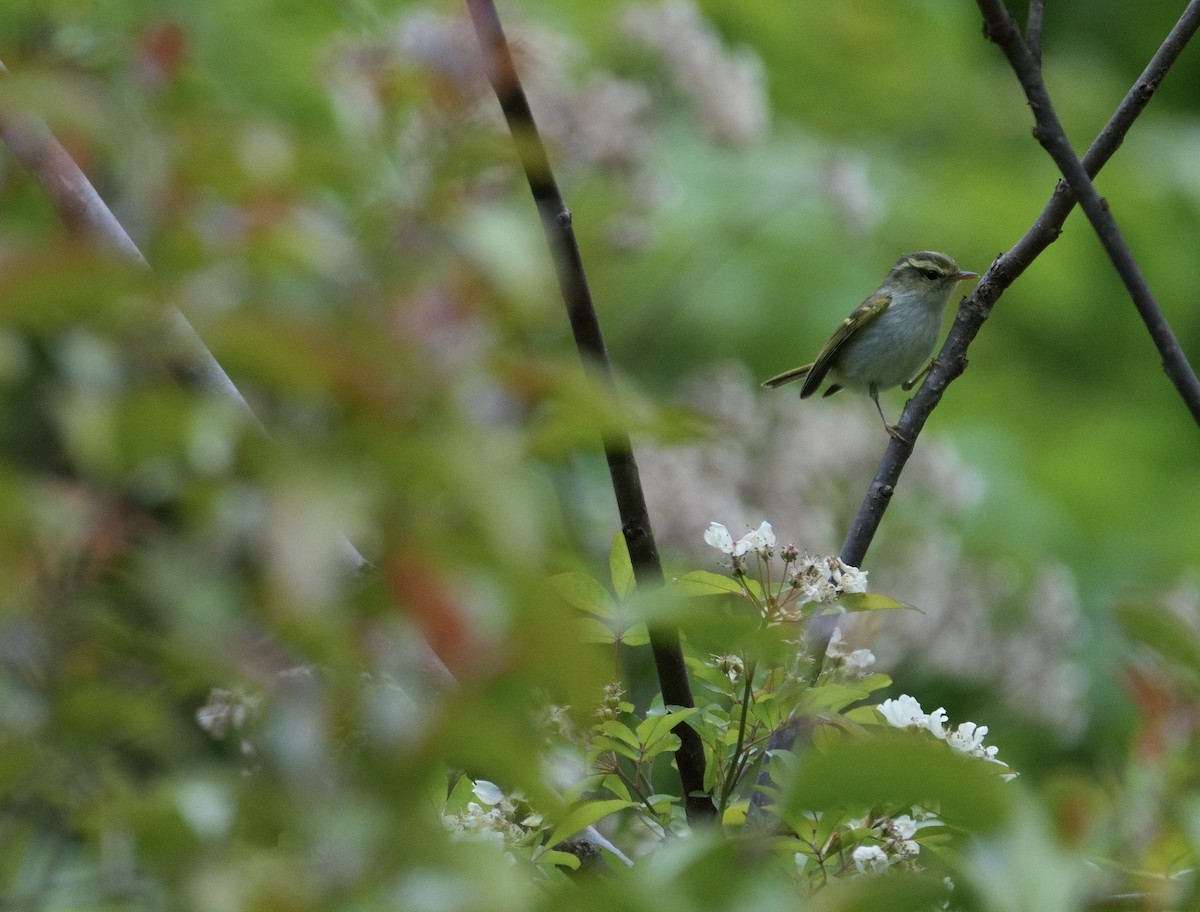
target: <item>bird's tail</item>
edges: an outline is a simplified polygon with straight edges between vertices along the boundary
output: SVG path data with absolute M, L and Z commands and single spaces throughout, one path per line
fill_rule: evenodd
M 800 367 L 795 368 L 775 376 L 763 382 L 761 386 L 769 388 L 775 388 L 803 378 L 808 374 L 813 366 L 812 364 L 807 364 Z

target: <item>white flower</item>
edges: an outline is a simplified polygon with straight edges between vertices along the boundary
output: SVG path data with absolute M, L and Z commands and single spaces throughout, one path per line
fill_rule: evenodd
M 929 718 L 923 711 L 919 703 L 914 697 L 902 694 L 899 698 L 886 700 L 877 707 L 888 723 L 897 728 L 925 727 Z
M 925 721 L 924 726 L 928 730 L 936 737 L 945 741 L 947 735 L 945 727 L 948 721 L 946 711 L 944 707 L 939 707 L 938 709 L 930 713 Z
M 898 856 L 902 857 L 910 857 L 920 853 L 920 846 L 914 839 L 920 825 L 909 814 L 903 814 L 890 819 L 884 827 L 884 832 Z
M 490 781 L 484 780 L 477 780 L 474 784 L 472 791 L 479 800 L 485 804 L 491 806 L 499 804 L 503 799 L 504 795 L 500 788 Z
M 867 572 L 843 562 L 835 556 L 828 559 L 831 582 L 843 593 L 863 593 L 867 591 Z
M 754 552 L 767 557 L 776 544 L 776 537 L 769 522 L 763 521 L 757 529 L 750 532 L 739 541 L 737 545 L 744 545 L 746 550 Z
M 969 721 L 960 724 L 956 730 L 947 737 L 947 742 L 958 751 L 980 757 L 984 756 L 984 737 L 988 731 L 988 726 L 978 726 L 974 723 Z
M 852 851 L 852 859 L 856 868 L 860 874 L 879 874 L 885 872 L 888 868 L 888 858 L 882 849 L 877 846 L 859 846 Z
M 801 559 L 793 565 L 793 585 L 800 589 L 806 601 L 822 603 L 834 600 L 839 593 L 836 587 L 830 582 L 830 566 L 827 558 L 814 557 L 806 552 Z
M 763 521 L 757 529 L 751 531 L 735 542 L 726 526 L 717 522 L 711 522 L 704 535 L 705 542 L 718 550 L 735 558 L 739 558 L 750 552 L 766 557 L 770 555 L 776 544 L 776 537 L 769 522 Z
M 868 668 L 875 664 L 876 658 L 869 649 L 860 649 L 848 651 L 840 628 L 835 628 L 827 647 L 827 656 L 833 660 L 842 659 L 841 668 L 848 676 L 862 676 Z
M 727 554 L 734 555 L 736 546 L 729 531 L 722 523 L 712 522 L 704 535 L 704 539 L 707 544 Z M 737 552 L 739 557 L 745 551 Z
M 875 664 L 876 658 L 871 650 L 865 649 L 857 649 L 852 652 L 846 657 L 844 667 L 845 671 L 851 675 L 857 675 L 865 673 L 869 668 Z
M 919 825 L 909 814 L 902 814 L 890 819 L 892 825 L 902 839 L 911 839 L 916 834 Z

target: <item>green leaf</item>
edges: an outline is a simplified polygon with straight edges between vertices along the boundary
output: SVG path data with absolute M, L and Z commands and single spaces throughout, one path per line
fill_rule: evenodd
M 900 602 L 886 595 L 875 593 L 847 593 L 840 596 L 834 604 L 843 608 L 847 611 L 869 611 L 905 609 L 921 612 L 918 608 Z
M 581 863 L 579 858 L 570 852 L 560 851 L 552 849 L 548 849 L 537 856 L 534 860 L 535 863 L 541 865 L 550 865 L 567 868 L 573 870 L 578 870 Z
M 693 571 L 675 580 L 674 587 L 682 594 L 688 596 L 734 595 L 743 596 L 744 592 L 740 583 L 735 578 L 707 571 Z
M 784 802 L 787 813 L 884 806 L 938 805 L 942 819 L 979 831 L 990 831 L 1005 821 L 1016 794 L 1000 777 L 1004 767 L 956 753 L 947 744 L 920 732 L 888 732 L 867 737 L 843 738 L 821 750 L 811 750 L 803 760 Z
M 550 845 L 555 845 L 614 813 L 632 806 L 632 802 L 619 799 L 606 799 L 586 803 L 570 811 L 565 818 L 556 825 L 549 840 Z
M 619 641 L 628 646 L 642 646 L 650 643 L 650 636 L 647 625 L 642 622 L 637 622 L 622 631 L 618 637 Z
M 844 713 L 845 718 L 851 721 L 864 725 L 880 725 L 880 718 L 877 706 L 872 704 L 853 708 Z
M 879 674 L 869 676 L 857 681 L 836 681 L 819 685 L 806 691 L 801 701 L 801 705 L 806 712 L 839 711 L 854 703 L 867 698 L 875 691 L 890 685 L 890 678 L 886 675 Z
M 569 571 L 549 578 L 548 583 L 568 605 L 601 618 L 612 618 L 615 614 L 615 606 L 611 596 L 601 583 L 583 573 L 576 571 Z
M 628 726 L 621 722 L 616 720 L 609 720 L 599 724 L 596 728 L 601 733 L 622 741 L 632 747 L 639 747 L 639 742 L 638 736 Z
M 652 757 L 664 751 L 673 749 L 678 746 L 678 737 L 671 732 L 677 725 L 699 712 L 698 708 L 687 709 L 648 717 L 639 724 L 636 731 L 638 742 L 645 756 Z
M 680 801 L 679 796 L 669 793 L 656 793 L 649 796 L 645 799 L 645 803 L 650 805 L 657 813 L 664 813 L 673 805 Z
M 618 739 L 601 735 L 593 738 L 591 744 L 591 753 L 596 754 L 611 752 L 624 757 L 636 763 L 642 759 L 642 752 L 637 748 L 629 745 Z
M 632 796 L 626 783 L 617 774 L 608 774 L 601 778 L 596 790 L 604 789 L 627 801 L 633 802 Z
M 617 637 L 609 627 L 602 621 L 593 617 L 588 618 L 579 618 L 576 625 L 580 641 L 585 643 L 600 644 L 611 644 L 617 641 Z
M 614 592 L 619 601 L 626 601 L 636 590 L 636 581 L 626 541 L 622 532 L 618 531 L 614 537 L 610 552 L 609 563 Z

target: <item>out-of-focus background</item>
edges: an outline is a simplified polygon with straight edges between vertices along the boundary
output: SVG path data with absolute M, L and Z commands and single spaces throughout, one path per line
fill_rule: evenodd
M 1056 184 L 1019 87 L 972 5 L 922 0 L 502 4 L 501 13 L 573 217 L 624 400 L 618 407 L 582 379 L 537 220 L 459 3 L 80 3 L 50 1 L 0 10 L 0 113 L 33 110 L 48 120 L 145 254 L 154 276 L 120 266 L 64 229 L 40 190 L 6 152 L 0 155 L 0 717 L 13 894 L 63 908 L 82 896 L 143 903 L 172 889 L 197 908 L 248 908 L 287 895 L 299 909 L 381 897 L 417 908 L 528 908 L 526 888 L 496 866 L 492 892 L 440 893 L 461 858 L 434 847 L 419 823 L 447 763 L 538 787 L 524 760 L 536 731 L 518 707 L 534 692 L 586 709 L 613 668 L 571 636 L 542 581 L 557 570 L 603 566 L 617 521 L 596 439 L 608 427 L 631 429 L 668 571 L 716 567 L 701 535 L 711 520 L 740 533 L 769 519 L 781 539 L 816 553 L 835 553 L 888 441 L 869 400 L 848 395 L 800 402 L 796 389 L 761 390 L 760 380 L 805 361 L 904 251 L 938 249 L 980 273 L 1029 228 Z M 1200 603 L 1197 432 L 1083 216 L 1072 213 L 1061 237 L 1001 299 L 920 440 L 866 562 L 872 588 L 922 609 L 851 624 L 848 636 L 874 651 L 901 691 L 991 726 L 991 741 L 1034 789 L 1065 780 L 1090 815 L 1130 759 L 1165 767 L 1189 745 L 1195 720 L 1187 682 L 1154 663 L 1129 637 L 1128 606 L 1164 613 L 1194 633 Z M 1200 51 L 1189 48 L 1098 182 L 1186 352 L 1200 358 Z M 1077 151 L 1084 151 L 1172 26 L 1180 4 L 1047 4 L 1043 56 L 1046 81 Z M 181 390 L 162 370 L 158 320 L 165 302 L 185 312 L 270 431 L 269 441 L 236 409 Z M 449 706 L 428 695 L 413 641 L 431 642 L 464 686 Z M 343 532 L 377 568 L 351 587 L 338 574 Z M 882 397 L 893 420 L 905 401 L 897 390 Z

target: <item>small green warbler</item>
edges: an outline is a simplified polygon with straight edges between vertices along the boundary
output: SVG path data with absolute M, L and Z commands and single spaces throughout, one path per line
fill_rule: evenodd
M 805 377 L 800 398 L 810 397 L 828 376 L 833 381 L 823 395 L 828 396 L 844 388 L 870 395 L 890 436 L 899 437 L 896 427 L 888 423 L 878 400 L 878 392 L 900 385 L 908 391 L 933 363 L 921 370 L 938 342 L 945 308 L 958 282 L 979 277 L 978 273 L 961 270 L 951 257 L 937 252 L 919 252 L 903 255 L 892 268 L 880 286 L 841 323 L 821 349 L 815 361 L 770 378 L 762 384 L 771 389 Z

